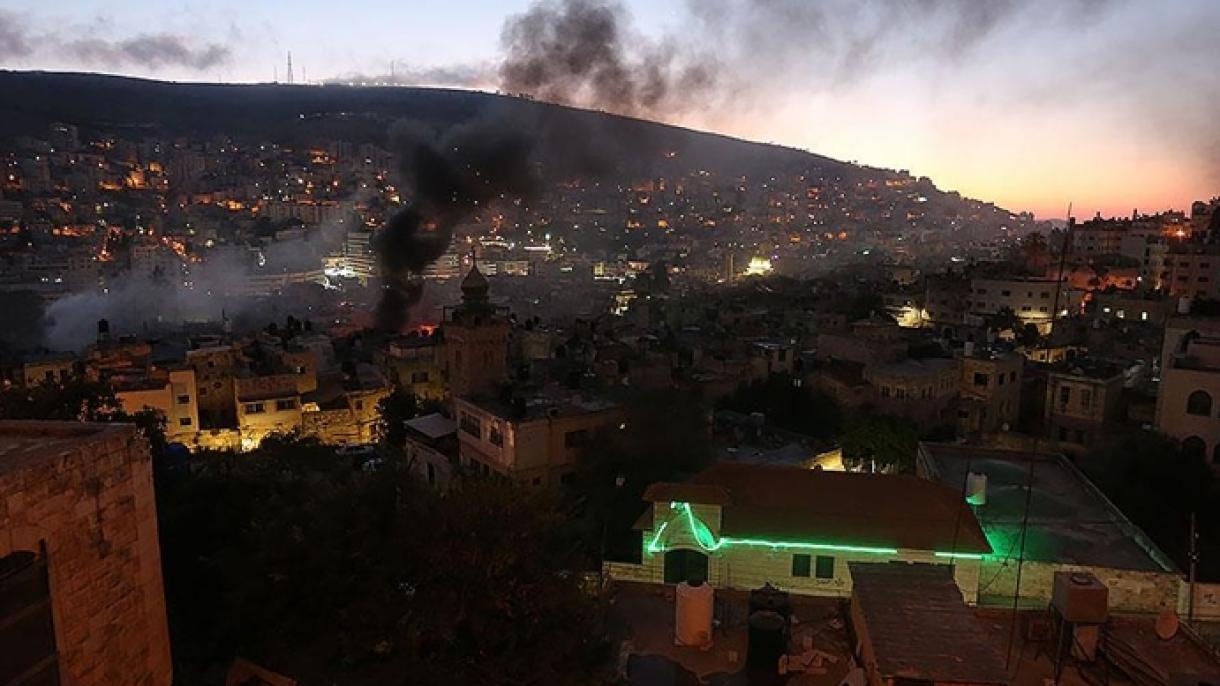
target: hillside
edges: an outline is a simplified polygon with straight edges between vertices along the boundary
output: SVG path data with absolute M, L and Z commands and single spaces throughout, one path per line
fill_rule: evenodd
M 430 88 L 319 86 L 240 84 L 175 83 L 90 74 L 0 71 L 0 137 L 43 134 L 50 122 L 72 123 L 87 131 L 109 131 L 127 134 L 254 137 L 288 143 L 338 136 L 354 142 L 385 143 L 388 126 L 398 119 L 409 118 L 442 130 L 483 116 L 515 118 L 547 116 L 575 129 L 612 139 L 623 158 L 654 157 L 653 151 L 679 151 L 688 163 L 722 171 L 726 165 L 740 173 L 798 167 L 848 175 L 877 172 L 796 150 L 618 116 L 487 93 Z

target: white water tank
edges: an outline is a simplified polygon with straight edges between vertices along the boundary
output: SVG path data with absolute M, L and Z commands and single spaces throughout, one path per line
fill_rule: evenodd
M 985 505 L 987 497 L 987 475 L 983 473 L 969 472 L 966 481 L 966 501 L 972 505 Z
M 714 598 L 714 591 L 710 584 L 704 582 L 693 585 L 687 582 L 681 582 L 676 589 L 675 616 L 675 645 L 705 648 L 711 646 Z

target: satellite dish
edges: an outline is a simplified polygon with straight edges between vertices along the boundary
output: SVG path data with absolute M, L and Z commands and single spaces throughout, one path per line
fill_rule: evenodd
M 1159 638 L 1166 641 L 1172 639 L 1178 632 L 1180 625 L 1180 621 L 1175 611 L 1171 609 L 1164 609 L 1158 616 L 1155 625 L 1155 632 Z

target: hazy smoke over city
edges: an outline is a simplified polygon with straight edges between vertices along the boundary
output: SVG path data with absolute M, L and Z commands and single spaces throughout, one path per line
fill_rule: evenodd
M 44 346 L 54 350 L 78 350 L 95 339 L 97 319 L 107 318 L 116 334 L 150 332 L 191 322 L 231 320 L 250 317 L 259 326 L 275 316 L 263 301 L 240 294 L 242 285 L 252 277 L 271 275 L 279 273 L 320 269 L 323 257 L 337 247 L 344 237 L 349 219 L 330 222 L 309 231 L 304 238 L 277 241 L 256 250 L 241 246 L 223 246 L 206 251 L 204 262 L 190 265 L 189 273 L 184 275 L 128 271 L 108 283 L 106 292 L 90 291 L 74 293 L 57 300 L 45 311 Z M 294 307 L 302 304 L 277 300 L 279 305 Z
M 168 33 L 150 33 L 122 39 L 109 38 L 97 35 L 75 38 L 68 35 L 71 31 L 62 29 L 44 32 L 34 31 L 21 15 L 0 9 L 0 59 L 21 59 L 40 54 L 44 55 L 67 56 L 95 68 L 141 67 L 154 70 L 170 67 L 176 67 L 199 71 L 209 69 L 230 61 L 233 53 L 228 46 L 213 42 L 199 42 L 185 36 Z

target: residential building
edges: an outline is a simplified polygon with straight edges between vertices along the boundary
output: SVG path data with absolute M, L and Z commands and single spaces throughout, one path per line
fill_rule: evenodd
M 1220 245 L 1206 244 L 1181 243 L 1173 246 L 1165 260 L 1165 267 L 1168 272 L 1168 280 L 1165 285 L 1171 295 L 1213 299 L 1220 298 Z
M 138 376 L 115 379 L 112 383 L 116 398 L 125 412 L 132 413 L 143 410 L 154 410 L 164 418 L 166 438 L 171 442 L 192 443 L 200 425 L 196 383 L 194 370 L 187 367 L 182 369 L 156 370 Z
M 1070 312 L 1080 304 L 1080 295 L 1053 279 L 1039 278 L 1020 278 L 1004 279 L 974 278 L 971 284 L 972 295 L 969 299 L 968 312 L 980 315 L 996 315 L 1006 310 L 1012 312 L 1024 323 L 1034 324 L 1044 333 L 1049 331 L 1051 320 L 1056 315 L 1053 311 L 1057 301 L 1060 312 Z M 1060 293 L 1056 299 L 1056 290 Z
M 530 398 L 519 397 L 508 403 L 485 397 L 456 397 L 453 401 L 458 427 L 460 465 L 484 473 L 496 473 L 533 485 L 549 485 L 564 482 L 575 469 L 581 452 L 599 429 L 621 422 L 621 410 L 615 403 L 576 396 L 540 395 Z
M 871 387 L 871 401 L 877 411 L 883 414 L 907 417 L 923 424 L 935 425 L 951 420 L 953 406 L 959 395 L 960 364 L 957 360 L 942 358 L 908 359 L 897 362 L 864 367 L 863 378 Z
M 0 684 L 72 684 L 78 686 L 109 686 L 115 684 L 170 686 L 173 674 L 161 566 L 152 465 L 147 445 L 134 425 L 68 422 L 0 421 L 0 501 L 7 505 L 0 509 Z
M 1014 352 L 975 347 L 968 343 L 960 359 L 958 427 L 963 434 L 988 433 L 1016 428 L 1020 412 L 1021 392 L 1023 377 L 1024 356 Z
M 672 584 L 695 578 L 706 580 L 716 588 L 752 590 L 767 584 L 798 594 L 849 597 L 853 585 L 849 562 L 918 562 L 945 566 L 951 573 L 967 602 L 975 601 L 981 557 L 993 551 L 971 509 L 960 499 L 960 489 L 909 476 L 821 471 L 782 466 L 718 463 L 686 482 L 652 484 L 643 495 L 649 507 L 634 525 L 643 534 L 639 562 L 607 562 L 604 569 L 612 579 Z
M 1157 430 L 1182 442 L 1183 448 L 1205 457 L 1215 468 L 1220 469 L 1220 318 L 1197 316 L 1171 317 L 1167 324 L 1161 353 L 1159 389 L 1155 414 Z
M 237 427 L 240 433 L 242 449 L 251 449 L 258 446 L 268 435 L 297 432 L 302 428 L 302 405 L 295 375 L 282 374 L 262 377 L 239 377 L 234 380 L 234 387 Z
M 1056 441 L 1061 449 L 1079 451 L 1091 446 L 1105 434 L 1106 427 L 1119 423 L 1122 418 L 1122 391 L 1124 383 L 1123 370 L 1116 365 L 1102 361 L 1078 358 L 1061 362 L 1047 373 L 1044 419 L 1046 435 Z
M 431 487 L 442 490 L 446 489 L 456 475 L 459 443 L 457 433 L 457 422 L 438 413 L 433 413 L 408 420 L 404 423 L 405 433 L 404 454 L 412 472 Z

